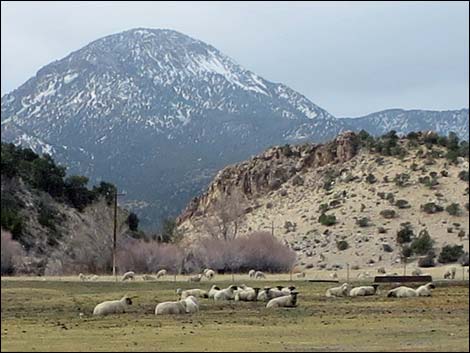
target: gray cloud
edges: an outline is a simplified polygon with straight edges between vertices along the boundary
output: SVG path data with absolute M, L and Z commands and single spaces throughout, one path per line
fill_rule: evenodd
M 39 68 L 103 36 L 136 27 L 171 28 L 211 44 L 245 67 L 272 81 L 285 83 L 300 92 L 336 116 L 356 116 L 391 107 L 433 109 L 455 109 L 469 106 L 469 2 L 392 2 L 388 3 L 346 2 L 223 2 L 5 2 L 1 4 L 1 90 L 3 94 L 16 88 L 36 73 Z

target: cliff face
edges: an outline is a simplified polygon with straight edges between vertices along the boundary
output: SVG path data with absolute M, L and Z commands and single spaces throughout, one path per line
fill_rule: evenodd
M 358 136 L 352 132 L 345 132 L 332 141 L 324 144 L 305 144 L 293 146 L 286 145 L 273 147 L 247 161 L 226 167 L 217 174 L 205 193 L 200 196 L 193 198 L 177 220 L 179 224 L 205 213 L 210 209 L 215 200 L 228 197 L 235 194 L 241 195 L 248 200 L 253 200 L 268 193 L 279 189 L 285 183 L 292 179 L 294 185 L 303 184 L 302 174 L 311 169 L 333 164 L 341 164 L 353 158 L 358 153 Z

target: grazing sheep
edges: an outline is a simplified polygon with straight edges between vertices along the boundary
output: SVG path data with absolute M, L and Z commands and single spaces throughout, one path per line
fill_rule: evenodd
M 333 279 L 337 279 L 338 277 L 337 273 L 335 272 L 331 274 L 330 273 L 330 277 Z
M 132 280 L 136 279 L 135 278 L 135 273 L 132 271 L 127 271 L 129 272 L 124 273 L 121 279 L 121 281 Z
M 254 278 L 255 276 L 256 271 L 253 269 L 251 269 L 248 274 L 249 274 L 250 279 L 251 278 Z
M 189 279 L 189 282 L 200 282 L 202 278 L 202 274 L 198 274 L 198 275 L 191 276 Z
M 412 276 L 418 276 L 422 275 L 422 270 L 418 268 L 416 268 L 412 271 L 411 275 L 412 273 Z
M 391 290 L 387 292 L 387 297 L 394 297 L 398 298 L 407 297 L 414 297 L 418 296 L 418 295 L 415 289 L 404 286 L 401 286 Z
M 144 274 L 146 275 L 142 275 L 142 280 L 147 281 L 155 281 L 156 279 L 156 277 L 150 275 Z
M 297 298 L 298 292 L 291 292 L 290 295 L 285 296 L 272 299 L 267 303 L 266 308 L 290 307 L 296 307 L 297 303 Z
M 213 279 L 215 275 L 215 271 L 214 271 L 210 269 L 206 269 L 203 274 L 208 280 L 212 280 Z
M 164 269 L 159 270 L 156 274 L 156 278 L 159 279 L 167 275 L 167 271 Z
M 235 295 L 234 301 L 256 301 L 259 293 L 260 288 L 248 288 L 246 289 L 238 290 Z
M 383 267 L 379 267 L 377 270 L 377 272 L 381 274 L 385 274 L 386 272 L 385 268 Z
M 107 315 L 114 314 L 125 313 L 128 306 L 132 305 L 132 301 L 130 297 L 124 295 L 120 300 L 108 301 L 103 302 L 95 306 L 93 313 L 93 315 Z
M 373 286 L 366 286 L 356 287 L 350 290 L 352 291 L 349 292 L 349 296 L 353 297 L 360 296 L 371 296 L 377 294 L 378 294 L 377 291 L 378 285 L 376 284 L 371 285 Z
M 99 277 L 98 275 L 91 275 L 93 276 L 89 277 L 89 280 L 92 281 L 96 281 L 100 278 Z
M 350 290 L 350 286 L 348 283 L 344 283 L 340 286 L 327 289 L 326 294 L 327 297 L 341 297 L 348 296 Z
M 214 299 L 215 294 L 219 292 L 220 290 L 219 286 L 213 285 L 209 291 L 208 294 L 208 298 L 213 299 Z
M 185 299 L 190 296 L 192 296 L 202 298 L 208 298 L 208 292 L 204 290 L 200 289 L 187 289 L 189 290 L 184 290 L 179 293 L 177 290 L 177 294 L 181 294 L 180 295 L 181 299 Z
M 417 288 L 416 291 L 417 295 L 420 296 L 426 296 L 424 297 L 432 296 L 431 289 L 435 289 L 435 285 L 434 284 L 430 282 Z
M 302 272 L 297 274 L 297 278 L 305 278 L 306 275 L 305 272 Z
M 260 271 L 256 271 L 255 275 L 255 279 L 263 279 L 261 278 L 265 279 L 266 277 L 264 273 Z
M 214 295 L 214 300 L 217 301 L 230 300 L 234 300 L 236 291 L 237 291 L 238 287 L 234 285 L 232 285 L 227 288 L 219 291 Z
M 199 311 L 199 305 L 197 300 L 196 297 L 192 296 L 188 296 L 184 301 L 186 302 L 186 313 L 195 313 Z
M 452 267 L 448 269 L 447 270 L 444 274 L 444 279 L 455 279 L 456 272 L 456 268 L 454 267 Z
M 187 304 L 186 300 L 179 300 L 181 301 L 171 302 L 164 302 L 157 304 L 156 308 L 155 309 L 155 315 L 176 315 L 185 314 L 186 312 L 186 308 Z

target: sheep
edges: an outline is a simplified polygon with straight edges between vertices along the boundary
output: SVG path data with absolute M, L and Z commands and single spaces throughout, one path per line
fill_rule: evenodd
M 147 281 L 155 281 L 156 279 L 156 277 L 149 275 L 146 274 L 142 276 L 142 280 Z
M 297 305 L 297 298 L 298 292 L 291 292 L 290 295 L 285 296 L 272 299 L 267 303 L 266 308 L 290 307 L 296 307 Z
M 98 275 L 91 275 L 93 276 L 89 277 L 89 280 L 92 281 L 96 281 L 100 278 L 99 277 Z
M 330 277 L 333 279 L 337 279 L 338 277 L 337 273 L 335 272 L 331 274 L 330 273 Z
M 340 286 L 327 289 L 326 294 L 327 297 L 339 297 L 348 296 L 350 290 L 350 286 L 348 283 L 344 283 Z
M 377 272 L 381 274 L 385 274 L 386 272 L 385 268 L 383 267 L 379 267 L 377 270 Z
M 171 302 L 164 302 L 157 304 L 156 308 L 155 309 L 155 315 L 176 315 L 185 314 L 186 312 L 186 308 L 187 304 L 186 300 L 179 300 L 181 301 Z
M 204 290 L 200 289 L 190 289 L 186 290 L 183 290 L 178 293 L 178 289 L 176 294 L 180 294 L 181 299 L 185 299 L 190 296 L 192 296 L 202 298 L 208 298 L 208 292 Z
M 251 269 L 248 274 L 249 274 L 250 279 L 251 278 L 254 278 L 255 276 L 256 271 L 253 269 Z
M 112 314 L 125 313 L 128 306 L 132 305 L 132 298 L 126 295 L 119 300 L 110 301 L 106 301 L 99 304 L 94 307 L 93 315 L 102 315 L 100 316 Z
M 429 297 L 427 296 L 432 296 L 431 289 L 435 289 L 435 285 L 431 282 L 417 288 L 416 291 L 417 295 L 420 296 Z
M 277 286 L 277 289 L 281 291 L 284 295 L 287 295 L 292 294 L 290 293 L 296 289 L 295 286 L 291 286 L 287 287 Z
M 289 292 L 284 292 L 281 290 L 285 288 L 281 286 L 279 286 L 275 288 L 266 287 L 262 290 L 264 291 L 259 291 L 257 298 L 258 301 L 268 301 L 271 299 L 288 295 L 290 294 L 290 289 Z
M 208 298 L 213 299 L 214 299 L 215 294 L 219 292 L 220 290 L 219 286 L 213 285 L 209 291 L 208 294 Z
M 452 267 L 448 269 L 447 270 L 444 274 L 444 279 L 455 279 L 456 272 L 456 268 L 454 267 Z
M 302 272 L 297 274 L 297 278 L 305 278 L 306 275 L 305 272 Z
M 248 288 L 246 289 L 238 290 L 235 295 L 234 301 L 256 301 L 259 293 L 260 288 Z
M 258 301 L 269 301 L 271 299 L 270 292 L 271 288 L 270 287 L 266 287 L 262 290 L 264 291 L 259 291 L 257 298 Z
M 418 295 L 415 289 L 404 286 L 401 286 L 391 290 L 387 292 L 387 297 L 394 297 L 398 298 L 407 297 L 414 297 L 418 296 Z
M 201 274 L 197 274 L 199 275 L 192 276 L 189 278 L 189 282 L 200 282 L 202 278 L 202 275 Z
M 422 270 L 418 268 L 416 268 L 412 271 L 411 275 L 412 273 L 412 276 L 418 276 L 422 275 Z
M 133 271 L 129 271 L 125 273 L 124 273 L 121 279 L 121 281 L 132 280 L 134 280 L 135 276 L 135 273 Z
M 255 275 L 255 279 L 261 279 L 261 278 L 265 279 L 266 277 L 264 273 L 260 271 L 256 271 Z
M 213 279 L 215 275 L 215 271 L 214 271 L 210 269 L 205 269 L 207 270 L 204 270 L 203 274 L 208 280 L 212 280 Z
M 219 291 L 214 295 L 214 300 L 217 301 L 230 300 L 234 300 L 235 296 L 235 292 L 237 291 L 238 287 L 234 285 L 232 285 L 227 288 Z
M 371 285 L 373 286 L 363 286 L 354 288 L 349 292 L 349 296 L 353 297 L 360 296 L 371 296 L 377 294 L 378 294 L 377 291 L 378 285 L 376 284 Z
M 363 272 L 359 273 L 357 277 L 358 279 L 362 279 L 369 278 L 370 276 L 369 272 Z
M 78 278 L 79 276 L 80 281 L 86 281 L 88 280 L 88 276 L 84 275 L 83 273 L 79 273 Z
M 163 269 L 159 270 L 156 274 L 156 278 L 159 279 L 165 276 L 166 276 L 167 272 L 165 269 Z
M 186 302 L 186 313 L 195 313 L 199 311 L 199 305 L 197 300 L 196 297 L 192 296 L 188 296 L 184 301 Z

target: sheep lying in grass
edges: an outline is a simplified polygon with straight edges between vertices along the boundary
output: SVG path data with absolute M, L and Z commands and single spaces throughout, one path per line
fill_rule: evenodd
M 255 279 L 264 279 L 266 278 L 265 274 L 261 271 L 256 271 L 255 275 Z
M 121 281 L 132 280 L 136 279 L 135 278 L 135 273 L 132 271 L 127 271 L 129 272 L 124 273 L 121 279 Z
M 257 299 L 260 288 L 252 288 L 241 285 L 237 291 L 236 291 L 234 300 L 237 301 L 256 301 Z
M 327 297 L 343 297 L 348 296 L 350 290 L 350 286 L 348 283 L 344 283 L 340 286 L 327 289 L 326 294 Z
M 456 268 L 454 267 L 450 267 L 452 268 L 447 269 L 445 273 L 444 274 L 444 279 L 455 279 L 456 272 Z
M 159 279 L 165 277 L 167 275 L 167 271 L 164 269 L 159 270 L 156 274 L 156 278 Z
M 214 271 L 211 269 L 205 269 L 203 272 L 203 276 L 207 278 L 208 280 L 212 280 L 213 279 L 215 275 L 215 271 Z
M 371 285 L 373 286 L 366 286 L 356 287 L 350 290 L 349 295 L 349 296 L 353 297 L 360 296 L 370 296 L 378 294 L 377 291 L 378 285 L 376 284 Z
M 147 281 L 155 281 L 156 279 L 156 277 L 150 275 L 144 274 L 146 275 L 142 275 L 142 280 Z
M 432 296 L 431 289 L 435 289 L 435 285 L 431 282 L 417 288 L 416 291 L 417 295 L 420 296 L 429 297 L 427 296 Z
M 132 299 L 127 296 L 123 296 L 120 300 L 108 301 L 103 302 L 95 306 L 93 313 L 93 315 L 107 315 L 114 314 L 125 313 L 128 306 L 132 305 Z
M 418 287 L 415 291 L 415 289 L 404 286 L 401 286 L 391 290 L 387 293 L 387 297 L 395 297 L 399 298 L 408 297 L 427 296 L 431 296 L 431 289 L 435 289 L 435 285 L 432 283 L 428 283 L 428 284 Z
M 170 302 L 164 302 L 157 304 L 156 308 L 155 309 L 155 315 L 178 315 L 185 314 L 186 312 L 186 308 L 187 304 L 186 300 L 181 300 L 179 301 L 174 302 L 168 301 Z
M 195 313 L 199 311 L 199 305 L 196 297 L 193 296 L 189 296 L 185 299 L 184 300 L 186 304 L 186 313 Z
M 215 301 L 232 300 L 234 300 L 236 291 L 237 291 L 238 287 L 234 285 L 232 285 L 225 289 L 223 289 L 221 290 L 216 293 L 215 292 L 214 299 Z
M 298 293 L 296 292 L 292 292 L 288 295 L 272 299 L 267 303 L 266 308 L 291 307 L 296 307 L 297 303 L 297 297 Z
M 281 293 L 285 294 L 283 295 L 288 295 L 296 289 L 296 288 L 297 287 L 293 286 L 286 287 L 280 286 L 275 287 L 282 292 Z
M 79 273 L 78 278 L 79 276 L 80 281 L 86 281 L 88 280 L 88 276 L 84 275 L 83 273 Z
M 295 287 L 292 287 L 286 288 L 282 286 L 278 286 L 274 288 L 266 287 L 261 291 L 259 291 L 257 298 L 258 301 L 268 301 L 271 299 L 288 295 L 292 292 L 289 288 L 291 288 L 295 289 Z
M 213 285 L 209 291 L 208 294 L 208 298 L 213 299 L 214 299 L 215 294 L 219 292 L 221 290 L 218 286 L 214 285 Z
M 250 279 L 251 278 L 254 278 L 255 276 L 256 271 L 253 269 L 251 269 L 248 274 L 249 274 Z
M 181 299 L 185 299 L 190 296 L 192 296 L 200 298 L 208 298 L 208 292 L 204 290 L 200 289 L 187 289 L 189 290 L 185 290 L 179 291 L 177 289 L 177 294 L 180 294 Z
M 189 279 L 189 282 L 200 282 L 202 278 L 202 274 L 198 274 L 198 275 L 191 276 Z

